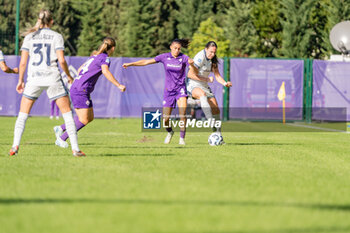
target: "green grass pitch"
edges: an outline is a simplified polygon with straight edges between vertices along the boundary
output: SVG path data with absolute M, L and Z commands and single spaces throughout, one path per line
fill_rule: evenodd
M 186 147 L 178 146 L 178 131 L 170 145 L 163 145 L 164 133 L 142 133 L 140 119 L 97 119 L 79 132 L 80 147 L 87 154 L 87 158 L 73 158 L 69 149 L 58 148 L 54 144 L 53 125 L 63 122 L 46 118 L 32 117 L 28 119 L 18 156 L 10 158 L 6 155 L 12 142 L 15 118 L 0 117 L 0 233 L 30 233 L 48 232 L 52 233 L 125 232 L 138 232 L 205 233 L 209 232 L 228 233 L 289 233 L 350 232 L 350 134 L 331 132 L 273 132 L 268 133 L 240 132 L 224 133 L 225 146 L 211 147 L 206 143 L 209 133 L 193 132 L 186 134 Z

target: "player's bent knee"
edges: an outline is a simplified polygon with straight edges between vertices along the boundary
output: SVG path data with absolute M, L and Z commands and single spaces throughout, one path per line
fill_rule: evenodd
M 220 114 L 220 112 L 219 108 L 216 108 L 212 110 L 212 114 L 215 115 Z
M 82 118 L 80 117 L 79 116 L 79 120 L 82 124 L 86 125 L 90 122 L 93 121 L 91 120 L 87 117 Z
M 206 96 L 206 93 L 202 90 L 198 88 L 194 89 L 192 92 L 192 96 L 196 98 L 196 99 L 200 99 L 202 96 Z
M 198 95 L 200 97 L 207 96 L 205 92 L 201 90 L 199 91 L 197 92 L 199 92 Z
M 84 119 L 79 121 L 85 125 L 87 125 L 90 121 L 88 119 Z

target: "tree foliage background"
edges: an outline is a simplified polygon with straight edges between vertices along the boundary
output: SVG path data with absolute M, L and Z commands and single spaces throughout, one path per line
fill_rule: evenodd
M 45 8 L 53 11 L 54 23 L 53 30 L 60 32 L 64 36 L 67 55 L 87 56 L 98 47 L 105 36 L 110 36 L 116 39 L 117 47 L 114 56 L 149 57 L 168 51 L 171 41 L 176 38 L 187 38 L 191 40 L 190 47 L 183 51 L 191 56 L 202 49 L 209 40 L 215 40 L 219 46 L 218 51 L 219 57 L 227 56 L 244 57 L 276 57 L 299 58 L 314 58 L 321 59 L 329 57 L 334 51 L 329 40 L 329 33 L 333 26 L 342 21 L 350 19 L 350 0 L 203 0 L 30 0 L 21 0 L 20 11 L 20 31 L 24 32 L 27 27 L 35 24 L 39 10 Z M 16 1 L 10 0 L 0 0 L 0 49 L 6 54 L 14 54 L 15 48 L 15 27 Z

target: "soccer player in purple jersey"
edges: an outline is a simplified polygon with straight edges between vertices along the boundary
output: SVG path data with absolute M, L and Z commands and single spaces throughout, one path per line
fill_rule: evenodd
M 188 56 L 181 53 L 181 47 L 187 48 L 189 41 L 184 39 L 176 39 L 171 42 L 170 48 L 171 52 L 158 55 L 154 58 L 141 60 L 135 62 L 129 63 L 124 63 L 122 67 L 126 68 L 130 66 L 143 66 L 160 62 L 163 63 L 165 70 L 166 77 L 165 78 L 165 84 L 163 104 L 163 118 L 166 129 L 168 133 L 165 139 L 164 143 L 169 144 L 174 133 L 172 129 L 169 125 L 170 114 L 171 114 L 173 108 L 175 108 L 177 103 L 179 109 L 180 119 L 184 127 L 180 127 L 180 136 L 179 145 L 185 145 L 185 141 L 184 141 L 186 129 L 185 125 L 186 121 L 187 95 L 185 79 L 186 77 L 186 68 L 188 64 L 196 69 L 193 65 L 193 60 L 188 57 Z
M 93 91 L 97 81 L 102 74 L 113 84 L 123 92 L 125 91 L 126 87 L 117 81 L 109 70 L 110 62 L 109 56 L 113 54 L 116 44 L 114 38 L 106 37 L 103 41 L 98 50 L 78 69 L 79 75 L 74 81 L 70 89 L 70 96 L 77 115 L 74 119 L 78 131 L 88 124 L 94 119 L 93 104 L 90 95 Z M 66 141 L 68 137 L 65 124 L 53 127 L 56 137 L 56 145 L 64 148 L 68 147 L 68 143 Z

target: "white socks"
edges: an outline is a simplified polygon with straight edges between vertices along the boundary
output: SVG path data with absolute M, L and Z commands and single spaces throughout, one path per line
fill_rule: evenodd
M 62 115 L 65 122 L 66 128 L 66 130 L 68 134 L 70 141 L 72 150 L 77 152 L 81 150 L 79 149 L 78 145 L 78 141 L 77 136 L 76 126 L 74 121 L 72 112 L 71 111 L 63 114 Z
M 26 113 L 19 112 L 15 125 L 14 132 L 14 136 L 13 147 L 21 145 L 20 144 L 21 138 L 25 128 L 26 121 L 28 117 L 28 114 Z
M 207 96 L 202 96 L 201 98 L 200 96 L 200 101 L 201 107 L 207 119 L 208 120 L 213 118 L 210 105 L 209 105 L 208 101 Z
M 66 126 L 67 132 L 69 136 L 72 148 L 72 150 L 76 151 L 80 151 L 78 144 L 76 128 L 72 113 L 71 110 L 70 112 L 64 113 L 63 116 Z M 14 136 L 13 147 L 21 145 L 20 144 L 21 138 L 25 128 L 26 121 L 28 118 L 28 114 L 26 113 L 19 112 L 15 125 L 14 132 Z

